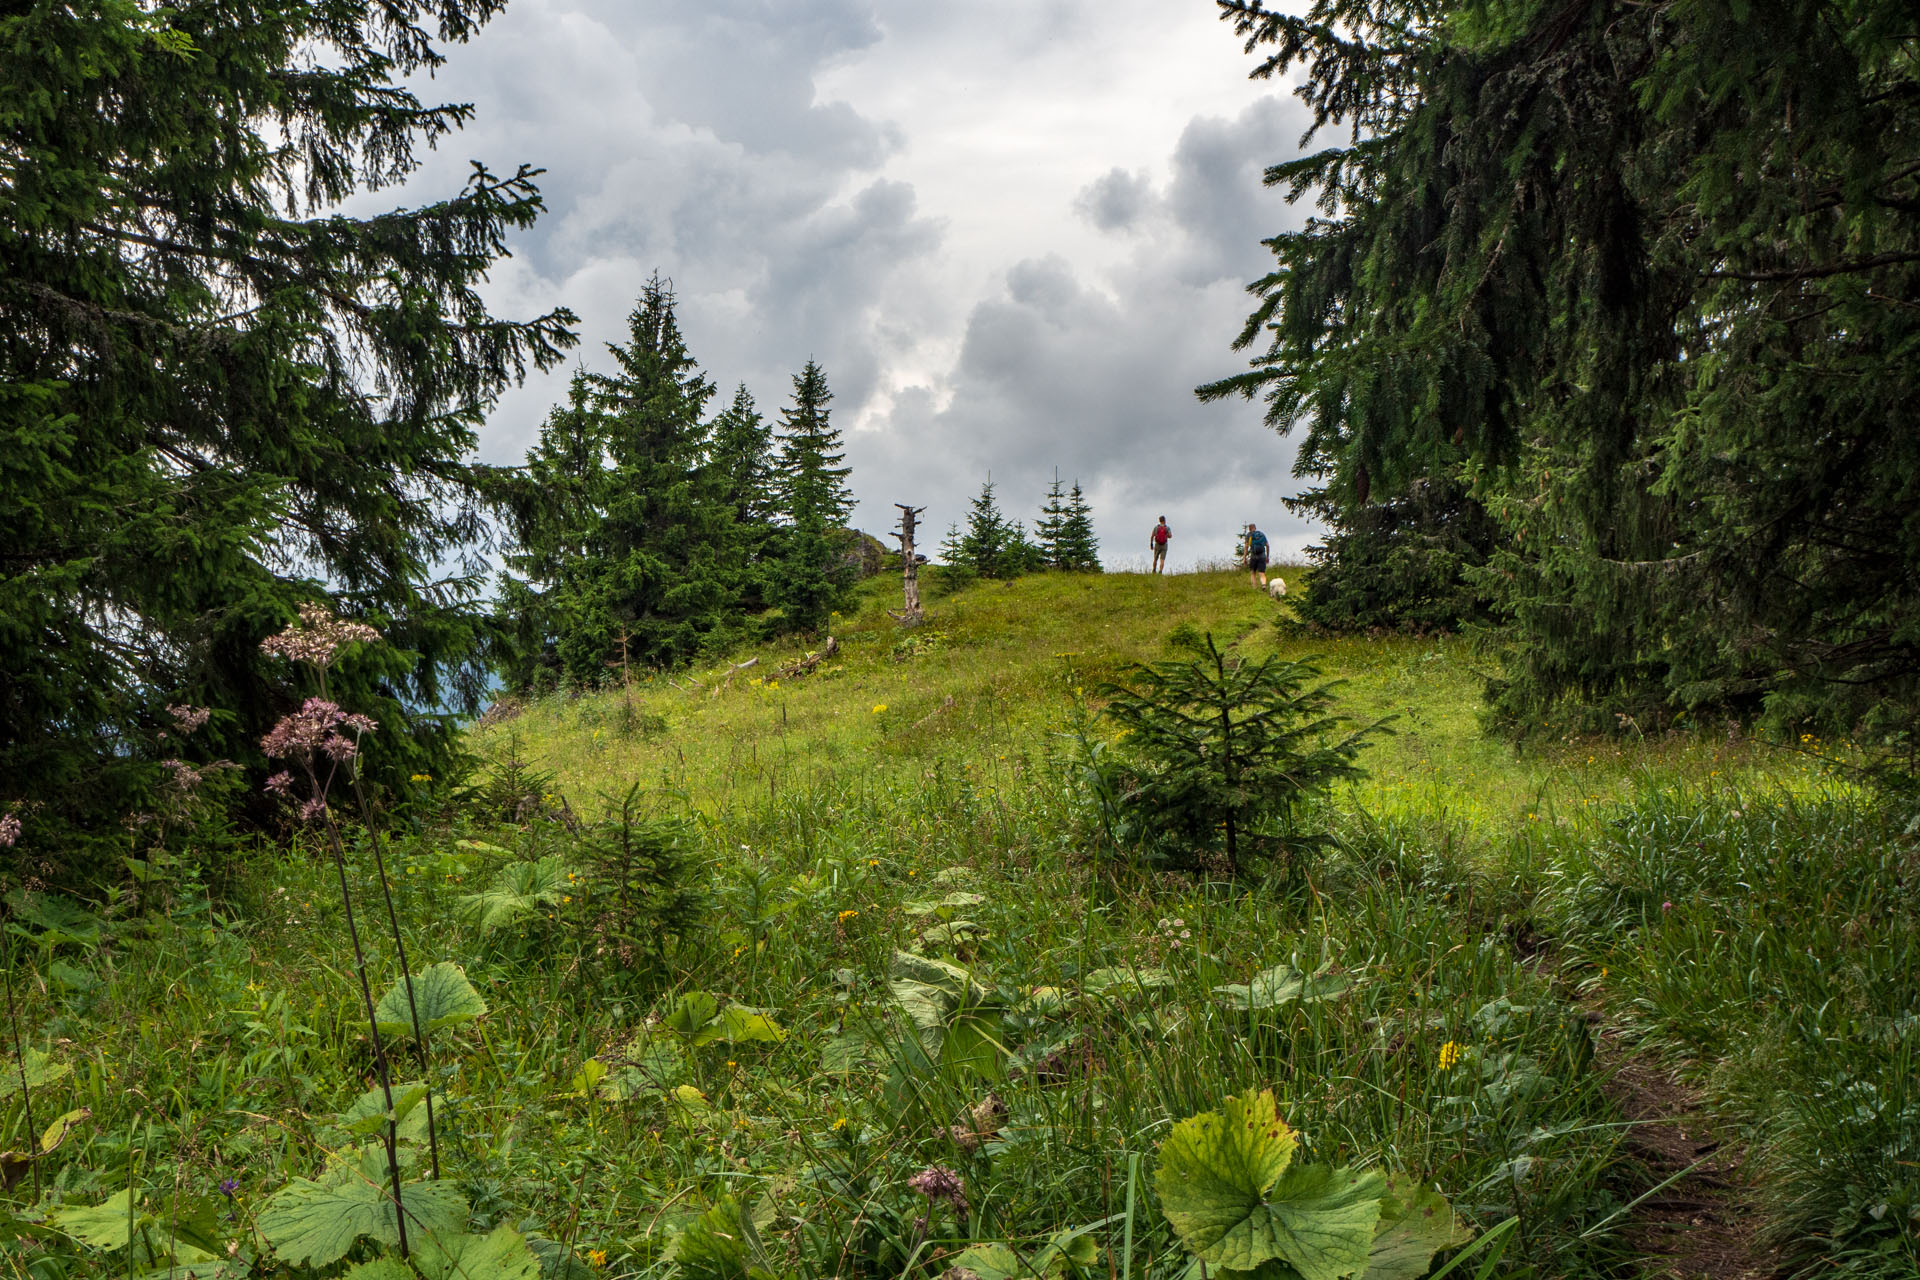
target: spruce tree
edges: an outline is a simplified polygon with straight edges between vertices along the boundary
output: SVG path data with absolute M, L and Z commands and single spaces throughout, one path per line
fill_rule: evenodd
M 831 425 L 829 405 L 832 396 L 820 366 L 811 359 L 793 379 L 793 404 L 782 411 L 779 475 L 786 520 L 775 598 L 784 610 L 787 626 L 804 632 L 824 629 L 834 608 L 842 601 L 852 578 L 833 539 L 853 505 L 839 432 Z
M 526 577 L 502 589 L 506 606 L 517 609 L 516 630 L 539 648 L 521 653 L 513 669 L 525 679 L 543 662 L 573 684 L 594 686 L 622 663 L 663 668 L 689 660 L 735 619 L 739 573 L 736 527 L 723 474 L 709 464 L 710 428 L 701 418 L 713 391 L 678 331 L 672 288 L 655 273 L 628 319 L 628 342 L 608 345 L 614 371 L 578 375 L 566 409 L 554 411 L 511 503 L 518 542 L 508 566 Z
M 501 476 L 494 485 L 508 531 L 497 608 L 508 638 L 497 659 L 502 678 L 510 689 L 530 691 L 560 675 L 559 638 L 577 629 L 569 608 L 583 597 L 578 581 L 596 552 L 608 494 L 608 418 L 595 405 L 590 380 L 584 370 L 577 370 L 570 381 L 567 402 L 551 409 L 521 476 Z
M 1015 533 L 1000 510 L 994 496 L 995 487 L 989 476 L 978 496 L 971 502 L 966 530 L 958 548 L 960 560 L 977 576 L 989 578 L 1012 577 L 1017 571 L 1009 554 Z
M 778 461 L 772 427 L 763 419 L 745 385 L 740 384 L 730 405 L 713 422 L 711 463 L 721 482 L 725 499 L 733 513 L 743 609 L 760 610 L 769 600 L 767 576 L 769 564 L 780 553 L 775 529 L 782 505 L 778 488 Z
M 460 127 L 472 108 L 419 102 L 412 86 L 499 9 L 497 0 L 176 3 L 11 4 L 0 17 L 0 80 L 7 100 L 0 219 L 0 755 L 0 800 L 34 800 L 19 848 L 68 867 L 90 833 L 114 832 L 155 784 L 168 703 L 217 708 L 194 742 L 206 755 L 258 766 L 260 734 L 307 692 L 258 647 L 311 600 L 378 626 L 388 639 L 330 671 L 330 694 L 382 726 L 362 760 L 375 783 L 443 769 L 454 751 L 453 723 L 432 713 L 472 706 L 484 691 L 483 638 L 475 429 L 496 396 L 530 365 L 549 367 L 572 340 L 564 310 L 524 323 L 491 316 L 478 290 L 512 231 L 529 226 L 542 207 L 531 167 L 501 175 L 476 166 L 458 192 L 409 192 L 408 208 L 363 213 L 366 192 L 397 186 L 416 168 L 416 148 Z
M 1035 526 L 1035 537 L 1044 567 L 1049 570 L 1064 571 L 1071 568 L 1066 546 L 1068 512 L 1057 468 Z
M 1920 76 L 1911 57 L 1911 6 L 1874 0 L 1841 9 L 1813 0 L 1768 0 L 1738 12 L 1680 7 L 1425 6 L 1408 0 L 1318 0 L 1296 17 L 1248 0 L 1223 0 L 1222 9 L 1271 76 L 1300 65 L 1316 128 L 1334 124 L 1349 140 L 1269 170 L 1269 181 L 1318 202 L 1325 214 L 1268 241 L 1278 259 L 1239 343 L 1264 342 L 1249 371 L 1202 391 L 1264 397 L 1275 428 L 1304 430 L 1297 461 L 1354 529 L 1368 504 L 1404 497 L 1416 482 L 1457 481 L 1494 516 L 1504 541 L 1473 579 L 1502 619 L 1506 677 L 1495 704 L 1514 726 L 1610 727 L 1624 716 L 1647 728 L 1689 709 L 1854 728 L 1890 746 L 1912 741 L 1920 707 L 1920 449 L 1908 408 L 1920 395 Z
M 1061 536 L 1061 567 L 1074 572 L 1102 572 L 1103 568 L 1099 556 L 1098 539 L 1093 526 L 1091 509 L 1077 479 L 1070 491 Z
M 740 384 L 730 405 L 715 418 L 712 429 L 712 463 L 723 484 L 726 500 L 733 509 L 736 523 L 744 528 L 770 526 L 780 512 L 780 497 L 776 484 L 778 461 L 773 430 L 762 418 L 746 385 Z

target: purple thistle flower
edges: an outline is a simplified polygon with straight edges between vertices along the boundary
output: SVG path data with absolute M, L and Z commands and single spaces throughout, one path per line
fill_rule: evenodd
M 217 1191 L 230 1200 L 234 1197 L 238 1190 L 240 1185 L 236 1179 L 229 1177 L 218 1183 Z

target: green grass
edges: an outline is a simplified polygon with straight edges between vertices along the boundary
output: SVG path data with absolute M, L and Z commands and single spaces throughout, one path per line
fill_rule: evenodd
M 1690 1071 L 1759 1144 L 1775 1221 L 1863 1274 L 1897 1274 L 1913 1147 L 1913 845 L 1819 756 L 1714 735 L 1512 744 L 1479 732 L 1475 658 L 1456 640 L 1292 641 L 1272 625 L 1279 610 L 1236 574 L 1022 579 L 935 601 L 926 627 L 904 633 L 885 614 L 892 586 L 874 582 L 836 628 L 843 653 L 813 676 L 770 682 L 797 649 L 579 699 L 549 698 L 473 736 L 492 773 L 479 801 L 423 796 L 390 853 L 410 957 L 464 963 L 490 1012 L 440 1036 L 435 1068 L 443 1159 L 482 1227 L 513 1223 L 621 1274 L 671 1274 L 668 1240 L 723 1193 L 748 1202 L 777 1269 L 807 1277 L 937 1275 L 969 1240 L 1030 1241 L 1125 1214 L 1133 1168 L 1136 1218 L 1098 1230 L 1116 1274 L 1175 1280 L 1187 1266 L 1149 1192 L 1154 1150 L 1170 1124 L 1249 1086 L 1271 1088 L 1313 1157 L 1390 1168 L 1440 1189 L 1476 1228 L 1518 1217 L 1504 1272 L 1594 1276 L 1622 1264 L 1622 1213 L 1647 1183 L 1627 1158 L 1592 1058 L 1589 1009 Z M 38 1172 L 12 1189 L 20 1238 L 0 1246 L 7 1267 L 40 1280 L 95 1274 L 107 1261 L 49 1226 L 43 1209 L 133 1187 L 156 1214 L 206 1208 L 243 1252 L 261 1203 L 347 1141 L 331 1120 L 368 1086 L 369 1049 L 331 865 L 299 844 L 95 904 L 107 934 L 98 946 L 28 926 L 8 939 L 26 1040 L 73 1071 L 35 1094 L 36 1123 L 82 1105 L 93 1113 Z M 1109 875 L 1092 861 L 1066 733 L 1077 703 L 1130 662 L 1159 657 L 1178 623 L 1206 627 L 1247 654 L 1319 652 L 1355 717 L 1396 716 L 1396 734 L 1362 758 L 1373 774 L 1331 800 L 1339 841 L 1305 896 L 1187 876 Z M 595 925 L 598 888 L 487 934 L 459 906 L 506 861 L 554 854 L 581 864 L 594 834 L 572 828 L 610 813 L 635 782 L 650 812 L 691 815 L 708 923 L 668 946 L 664 972 L 639 967 Z M 919 948 L 967 964 L 1002 1009 L 988 1077 L 929 1069 L 887 986 L 896 951 Z M 678 1046 L 657 1021 L 693 990 L 768 1011 L 787 1033 L 779 1042 Z M 1350 983 L 1335 998 L 1248 1013 L 1214 991 L 1283 964 Z M 364 840 L 350 860 L 377 995 L 394 977 Z M 911 1192 L 906 1179 L 934 1164 L 960 1173 L 973 1211 L 965 1221 Z M 976 1150 L 950 1131 L 991 1090 L 1007 1109 Z M 537 783 L 522 826 L 489 824 L 481 811 Z M 610 1065 L 619 1098 L 586 1092 L 575 1078 L 590 1057 Z M 27 1145 L 19 1096 L 5 1098 L 0 1146 Z M 965 921 L 970 941 L 941 947 L 927 933 Z M 1147 990 L 1101 981 L 1101 970 L 1149 975 Z

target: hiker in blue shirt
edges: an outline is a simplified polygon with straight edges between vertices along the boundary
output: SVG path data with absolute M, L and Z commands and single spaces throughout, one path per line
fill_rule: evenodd
M 1268 560 L 1268 541 L 1265 534 L 1258 530 L 1254 524 L 1250 522 L 1247 527 L 1246 542 L 1247 558 L 1251 584 L 1264 589 L 1267 585 L 1266 571 Z

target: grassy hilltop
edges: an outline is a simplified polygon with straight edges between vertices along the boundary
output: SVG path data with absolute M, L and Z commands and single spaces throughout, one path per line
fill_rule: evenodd
M 927 625 L 907 632 L 885 615 L 895 584 L 876 580 L 834 628 L 841 651 L 808 676 L 776 677 L 801 650 L 772 650 L 578 699 L 544 698 L 473 732 L 484 765 L 465 791 L 431 780 L 385 851 L 412 966 L 458 963 L 481 1001 L 432 1034 L 438 1156 L 475 1232 L 507 1223 L 547 1242 L 548 1272 L 739 1280 L 752 1265 L 801 1277 L 1049 1274 L 1179 1280 L 1192 1261 L 1166 1217 L 1172 1126 L 1250 1088 L 1270 1089 L 1306 1160 L 1377 1170 L 1443 1195 L 1460 1221 L 1429 1244 L 1490 1232 L 1499 1275 L 1596 1276 L 1679 1247 L 1675 1274 L 1715 1274 L 1685 1248 L 1778 1262 L 1774 1246 L 1882 1276 L 1908 1264 L 1919 1118 L 1911 976 L 1920 963 L 1914 842 L 1864 803 L 1813 741 L 1793 752 L 1714 734 L 1514 744 L 1479 732 L 1475 657 L 1458 640 L 1286 640 L 1274 605 L 1235 574 L 1026 578 L 934 600 Z M 130 1186 L 151 1222 L 200 1213 L 251 1252 L 281 1188 L 352 1146 L 371 1080 L 365 1017 L 331 862 L 311 844 L 239 856 L 209 882 L 151 867 L 138 891 L 81 918 L 23 928 L 27 1042 L 51 1045 L 56 1072 L 35 1091 L 37 1121 L 90 1108 L 46 1170 L 67 1202 L 94 1206 Z M 1319 652 L 1351 716 L 1399 718 L 1324 814 L 1337 842 L 1313 868 L 1311 893 L 1092 863 L 1080 753 L 1112 735 L 1097 715 L 1097 686 L 1163 647 L 1181 622 L 1209 630 L 1243 654 Z M 619 923 L 637 840 L 705 904 L 671 936 Z M 396 977 L 368 841 L 351 838 L 348 862 L 375 999 Z M 424 1111 L 414 1108 L 405 1149 L 419 1162 Z

